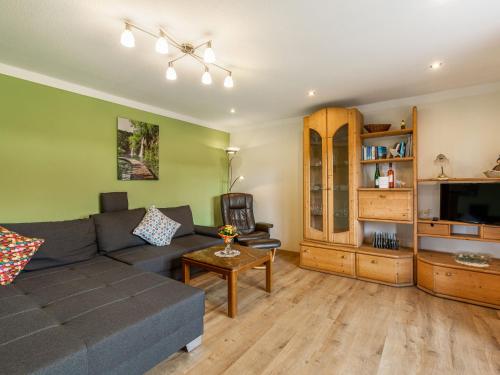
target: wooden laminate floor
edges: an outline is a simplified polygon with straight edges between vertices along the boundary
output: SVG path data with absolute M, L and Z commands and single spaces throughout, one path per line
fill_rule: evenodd
M 298 267 L 298 255 L 282 251 L 277 257 L 273 273 L 274 289 L 270 296 L 265 291 L 265 270 L 251 270 L 240 276 L 238 293 L 239 301 L 238 315 L 234 320 L 227 317 L 226 281 L 212 274 L 203 275 L 192 283 L 206 291 L 205 333 L 202 346 L 191 353 L 179 352 L 149 371 L 148 375 L 179 374 L 436 374 L 500 374 L 500 311 L 434 297 L 413 287 L 400 289 L 302 269 Z

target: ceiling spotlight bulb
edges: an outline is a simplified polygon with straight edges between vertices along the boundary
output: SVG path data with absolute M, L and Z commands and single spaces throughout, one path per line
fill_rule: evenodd
M 157 53 L 162 54 L 167 54 L 168 52 L 168 44 L 167 40 L 164 35 L 163 31 L 160 31 L 160 35 L 157 40 L 155 45 L 155 49 Z
M 120 41 L 122 45 L 126 47 L 131 48 L 135 47 L 135 39 L 130 26 L 127 22 L 125 25 L 125 30 L 122 32 Z
M 211 45 L 211 41 L 210 40 L 207 44 L 207 46 L 204 52 L 204 62 L 207 63 L 213 63 L 216 61 L 215 54 L 213 50 Z
M 169 80 L 175 80 L 177 79 L 177 75 L 172 63 L 170 62 L 169 61 L 168 67 L 166 73 L 166 79 Z
M 309 90 L 308 92 L 308 96 L 310 97 L 314 97 L 316 95 L 316 91 L 314 90 Z
M 209 72 L 208 68 L 205 68 L 205 71 L 203 75 L 202 76 L 202 83 L 206 85 L 210 85 L 212 82 L 212 78 Z
M 231 108 L 230 111 L 230 113 L 234 114 L 236 112 L 235 108 Z
M 232 74 L 230 71 L 229 73 L 225 78 L 224 83 L 224 87 L 228 88 L 232 88 L 234 86 L 234 82 L 232 78 Z
M 429 67 L 430 69 L 435 70 L 441 68 L 443 64 L 443 62 L 439 61 L 432 63 Z

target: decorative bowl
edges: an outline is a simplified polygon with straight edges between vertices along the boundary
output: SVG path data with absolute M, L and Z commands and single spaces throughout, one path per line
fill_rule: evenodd
M 391 124 L 367 124 L 363 126 L 367 131 L 368 133 L 381 132 L 389 130 L 391 126 Z
M 494 170 L 490 170 L 483 172 L 488 178 L 500 178 L 500 171 Z
M 460 253 L 455 256 L 455 261 L 458 263 L 474 267 L 489 267 L 490 257 L 490 256 L 485 254 L 467 253 Z

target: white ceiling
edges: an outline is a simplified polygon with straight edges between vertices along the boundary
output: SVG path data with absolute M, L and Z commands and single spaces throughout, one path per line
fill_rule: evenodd
M 356 105 L 500 80 L 500 1 L 496 0 L 239 0 L 105 0 L 1 0 L 0 5 L 0 62 L 47 75 L 198 119 L 203 123 L 230 130 L 240 126 L 303 115 L 325 104 Z M 153 31 L 161 25 L 180 41 L 200 42 L 210 37 L 219 62 L 234 70 L 235 88 L 229 91 L 222 86 L 224 74 L 213 71 L 214 84 L 208 88 L 200 83 L 202 70 L 195 62 L 185 59 L 176 65 L 178 80 L 170 83 L 163 78 L 168 58 L 154 53 L 154 40 L 136 32 L 136 48 L 128 49 L 120 45 L 119 41 L 125 18 Z M 427 66 L 436 59 L 446 62 L 440 71 L 430 71 Z M 318 90 L 315 98 L 306 97 L 309 89 Z M 235 114 L 228 113 L 231 107 L 237 108 Z

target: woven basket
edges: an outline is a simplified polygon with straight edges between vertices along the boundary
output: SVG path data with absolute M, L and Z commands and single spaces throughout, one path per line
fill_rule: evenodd
M 367 124 L 363 126 L 369 133 L 380 132 L 386 131 L 390 129 L 391 125 L 392 124 Z

